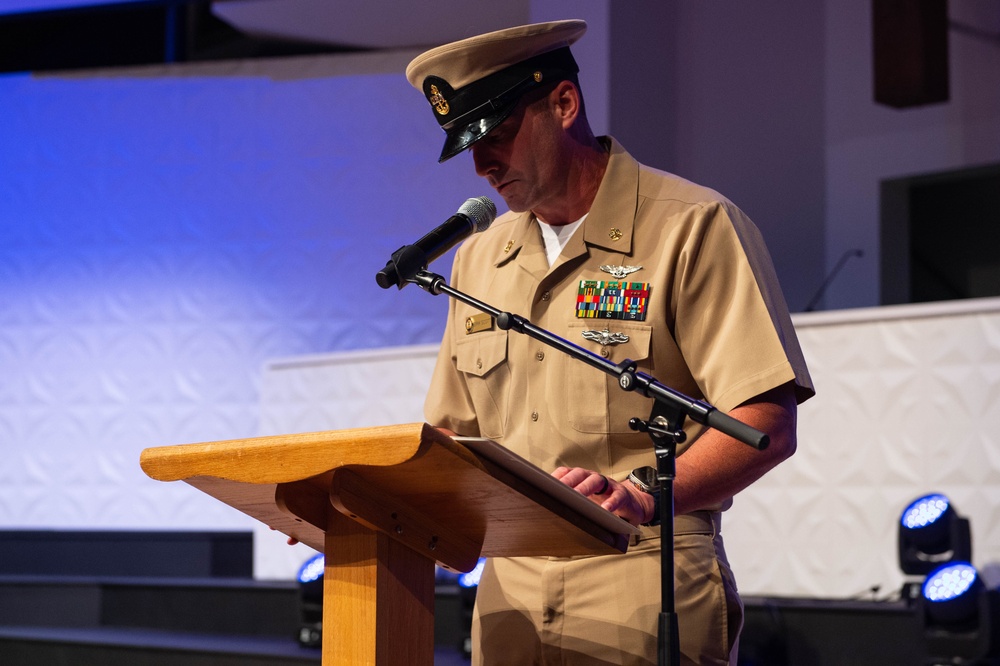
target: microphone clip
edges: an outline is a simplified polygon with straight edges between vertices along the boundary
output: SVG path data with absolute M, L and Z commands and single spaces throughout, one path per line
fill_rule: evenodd
M 416 244 L 404 245 L 392 254 L 384 269 L 377 276 L 377 281 L 384 289 L 393 285 L 389 282 L 383 285 L 382 275 L 392 275 L 396 278 L 394 282 L 399 290 L 414 280 L 418 273 L 427 268 L 429 262 L 427 254 Z

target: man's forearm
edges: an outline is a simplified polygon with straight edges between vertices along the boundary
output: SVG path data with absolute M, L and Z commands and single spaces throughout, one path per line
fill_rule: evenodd
M 716 430 L 709 429 L 677 459 L 677 472 L 674 487 L 675 514 L 681 514 L 718 504 L 730 498 L 753 483 L 778 464 L 792 455 L 796 447 L 795 433 L 797 408 L 793 383 L 788 383 L 765 393 L 732 410 L 729 415 L 769 435 L 771 444 L 761 452 Z

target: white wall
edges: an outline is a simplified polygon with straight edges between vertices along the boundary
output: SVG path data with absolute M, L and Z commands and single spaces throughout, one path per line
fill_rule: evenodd
M 929 492 L 943 492 L 951 498 L 960 514 L 971 519 L 974 565 L 988 571 L 1000 565 L 1000 441 L 997 434 L 1000 407 L 1000 298 L 945 303 L 850 310 L 796 315 L 793 320 L 818 393 L 800 408 L 798 453 L 739 496 L 724 519 L 725 540 L 743 592 L 832 598 L 865 597 L 876 586 L 879 599 L 898 593 L 904 580 L 898 566 L 897 524 L 907 503 Z
M 0 346 L 0 527 L 211 527 L 219 524 L 224 509 L 195 507 L 189 495 L 145 479 L 136 463 L 143 447 L 254 435 L 258 430 L 260 366 L 268 358 L 381 345 L 430 343 L 439 340 L 447 304 L 412 287 L 401 292 L 379 290 L 373 276 L 393 251 L 448 218 L 466 198 L 488 192 L 463 159 L 437 165 L 442 137 L 421 95 L 408 86 L 402 73 L 411 53 L 373 57 L 312 58 L 48 76 L 11 75 L 0 78 Z M 447 273 L 449 259 L 434 265 Z
M 739 496 L 723 519 L 723 535 L 743 594 L 839 598 L 870 597 L 872 587 L 882 599 L 898 593 L 904 581 L 897 562 L 897 523 L 907 503 L 928 492 L 946 492 L 961 515 L 970 518 L 973 538 L 973 562 L 986 573 L 1000 566 L 1000 448 L 996 431 L 1000 409 L 1000 298 L 957 303 L 892 307 L 797 315 L 794 323 L 819 393 L 800 408 L 798 453 Z M 422 421 L 421 408 L 434 360 L 434 345 L 282 360 L 268 365 L 262 406 L 267 434 Z M 305 546 L 291 552 L 280 537 L 260 530 L 256 571 L 263 577 L 288 577 L 307 556 Z
M 423 401 L 428 389 L 439 345 L 428 344 L 275 359 L 266 364 L 263 371 L 260 403 L 262 436 L 423 422 Z M 254 525 L 254 575 L 261 579 L 291 579 L 302 563 L 314 554 L 314 550 L 302 544 L 290 548 L 281 534 L 272 532 L 263 525 Z M 201 494 L 182 485 L 179 491 L 192 495 Z M 204 496 L 191 499 L 200 503 L 215 501 Z

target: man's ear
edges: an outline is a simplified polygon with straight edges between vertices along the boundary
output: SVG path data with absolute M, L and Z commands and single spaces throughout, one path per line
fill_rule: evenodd
M 564 128 L 568 128 L 573 125 L 580 113 L 581 108 L 580 91 L 571 81 L 564 80 L 559 82 L 553 90 L 550 95 L 554 110 L 561 123 Z

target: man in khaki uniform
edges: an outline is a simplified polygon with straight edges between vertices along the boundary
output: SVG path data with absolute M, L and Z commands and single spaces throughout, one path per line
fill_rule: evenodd
M 772 444 L 761 452 L 697 423 L 686 423 L 687 441 L 679 450 L 675 491 L 675 588 L 683 664 L 735 664 L 743 611 L 721 541 L 721 514 L 734 495 L 794 452 L 796 405 L 814 393 L 767 251 L 757 229 L 739 209 L 715 192 L 637 163 L 612 137 L 595 137 L 587 124 L 570 46 L 586 31 L 583 21 L 561 21 L 502 30 L 432 49 L 410 62 L 408 81 L 423 92 L 447 137 L 440 161 L 469 149 L 476 169 L 503 198 L 511 211 L 464 244 L 456 256 L 451 285 L 617 362 L 626 358 L 674 389 L 711 404 L 769 435 Z M 630 472 L 657 464 L 648 436 L 629 430 L 629 418 L 650 416 L 649 399 L 619 390 L 616 380 L 521 334 L 503 331 L 473 308 L 453 301 L 425 410 L 428 421 L 451 433 L 492 438 L 642 529 L 625 555 L 566 558 L 514 558 L 490 560 L 479 589 L 473 631 L 475 664 L 656 664 L 660 545 L 655 489 L 630 480 Z

